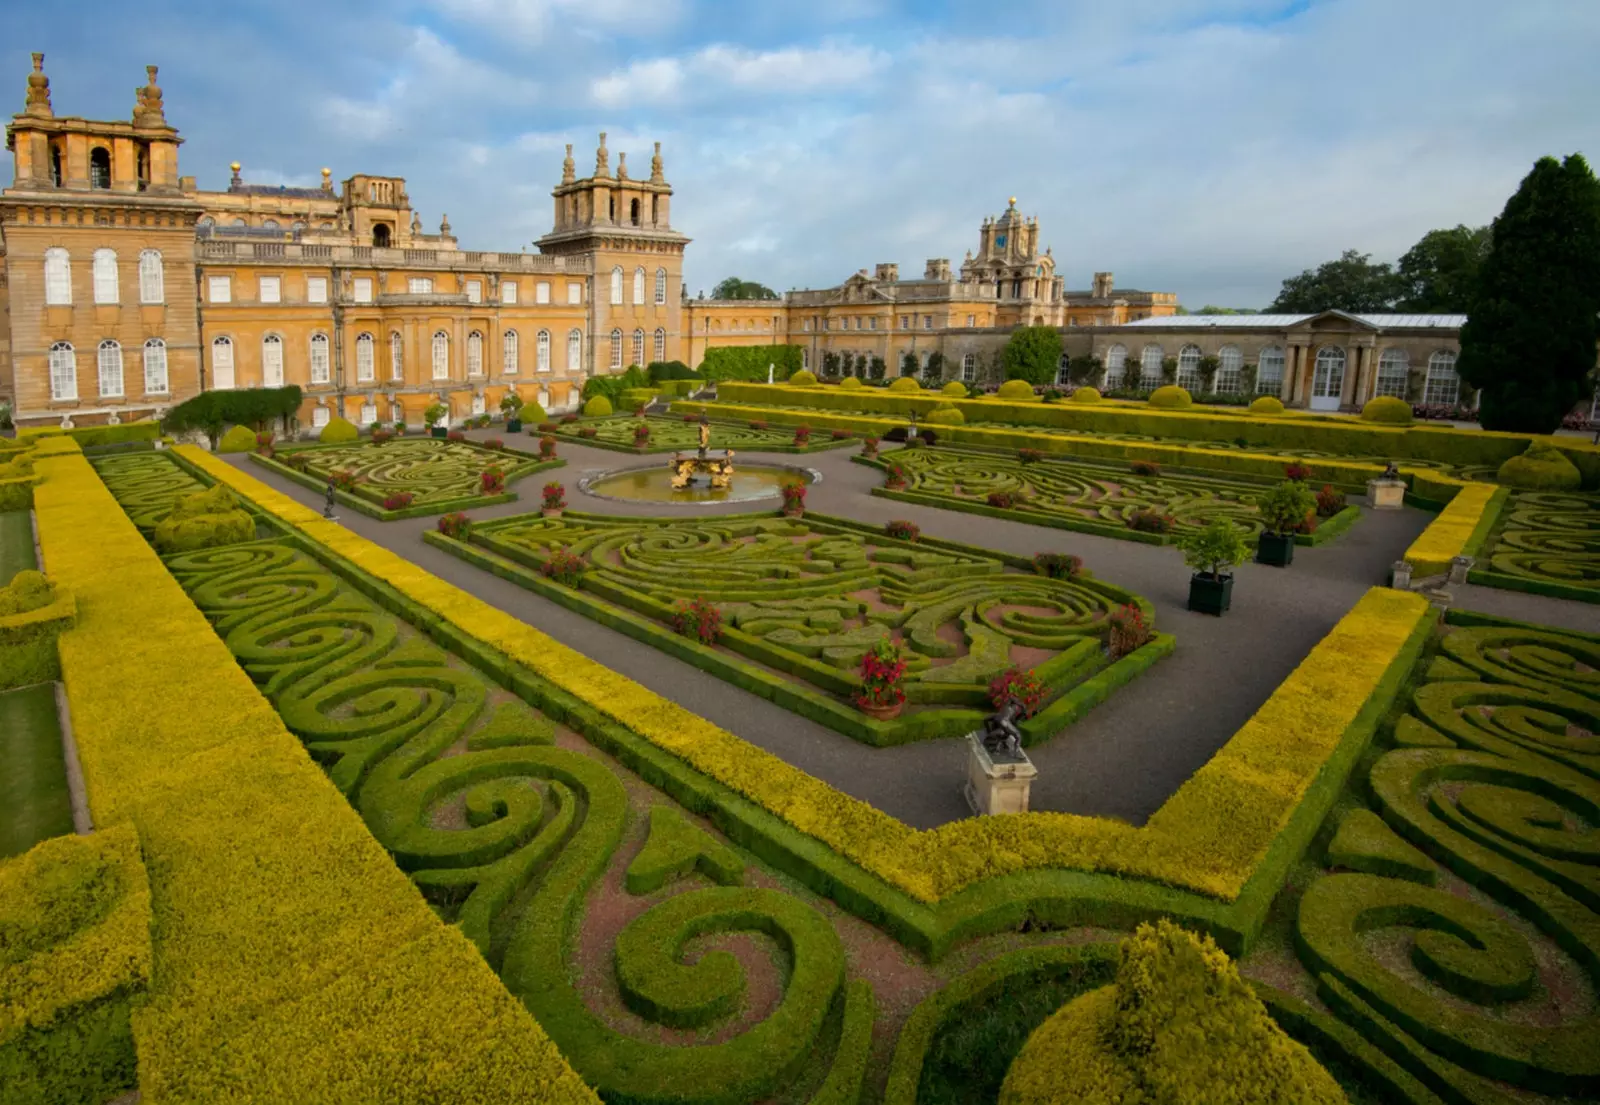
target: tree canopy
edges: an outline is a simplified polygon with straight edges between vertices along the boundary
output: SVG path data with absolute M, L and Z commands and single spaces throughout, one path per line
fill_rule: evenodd
M 729 276 L 716 285 L 712 292 L 712 298 L 717 299 L 746 300 L 776 300 L 781 297 L 771 289 L 757 282 L 743 280 L 734 276 Z
M 1347 249 L 1339 258 L 1285 280 L 1276 301 L 1268 308 L 1268 313 L 1307 314 L 1336 309 L 1352 312 L 1382 312 L 1391 309 L 1399 290 L 1399 278 L 1389 263 L 1372 264 L 1369 254 Z
M 1552 156 L 1539 159 L 1493 224 L 1490 245 L 1481 264 L 1461 336 L 1461 351 L 1457 369 L 1463 379 L 1480 390 L 1480 423 L 1488 430 L 1549 433 L 1591 388 L 1600 329 L 1600 185 L 1584 158 L 1575 154 L 1558 163 Z
M 1060 362 L 1062 343 L 1059 331 L 1052 326 L 1025 326 L 1013 331 L 1002 351 L 1001 364 L 1006 379 L 1020 379 L 1036 385 L 1046 385 L 1054 382 Z
M 1430 231 L 1400 258 L 1398 269 L 1397 308 L 1402 311 L 1425 313 L 1464 313 L 1468 310 L 1480 267 L 1489 250 L 1492 238 L 1491 230 L 1487 226 L 1472 228 L 1459 224 L 1455 228 Z

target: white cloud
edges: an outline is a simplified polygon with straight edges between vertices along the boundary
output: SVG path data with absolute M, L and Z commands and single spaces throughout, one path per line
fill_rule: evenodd
M 445 16 L 483 27 L 497 34 L 509 34 L 522 40 L 539 42 L 564 29 L 603 28 L 641 34 L 659 33 L 674 25 L 682 16 L 682 4 L 677 0 L 427 0 L 430 6 Z
M 731 90 L 797 96 L 819 91 L 846 90 L 859 93 L 867 82 L 890 63 L 890 56 L 876 49 L 840 41 L 812 47 L 792 46 L 761 52 L 723 43 L 709 45 L 683 58 L 665 57 L 640 60 L 593 82 L 590 89 L 595 102 L 606 107 L 645 106 L 690 95 L 713 102 Z

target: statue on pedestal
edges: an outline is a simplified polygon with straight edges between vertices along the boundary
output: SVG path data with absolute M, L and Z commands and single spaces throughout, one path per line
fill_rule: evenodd
M 985 719 L 983 725 L 982 743 L 986 751 L 993 757 L 999 759 L 1017 759 L 1021 754 L 1021 733 L 1015 721 L 1021 710 L 1020 704 L 1013 700 L 1007 702 L 995 713 Z
M 699 458 L 705 460 L 709 445 L 710 435 L 709 424 L 706 415 L 702 412 L 698 426 Z

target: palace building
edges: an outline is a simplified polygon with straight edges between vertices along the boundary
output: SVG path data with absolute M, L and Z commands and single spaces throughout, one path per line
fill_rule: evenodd
M 587 375 L 683 356 L 679 326 L 684 236 L 670 226 L 670 197 L 658 143 L 646 178 L 632 179 L 622 153 L 613 171 L 603 133 L 591 174 L 578 178 L 569 145 L 554 199 L 553 230 L 538 241 L 539 254 L 462 250 L 445 216 L 436 233 L 425 233 L 402 178 L 356 174 L 335 187 L 326 168 L 319 189 L 248 185 L 236 162 L 226 191 L 205 191 L 179 172 L 179 134 L 167 121 L 153 65 L 128 123 L 55 115 L 42 55 L 35 52 L 23 110 L 6 129 L 15 175 L 0 197 L 0 396 L 19 425 L 115 423 L 156 414 L 205 389 L 299 385 L 306 393 L 300 423 L 314 429 L 338 414 L 364 425 L 375 420 L 420 422 L 422 409 L 441 400 L 456 419 L 495 408 L 508 389 L 556 410 L 571 407 Z

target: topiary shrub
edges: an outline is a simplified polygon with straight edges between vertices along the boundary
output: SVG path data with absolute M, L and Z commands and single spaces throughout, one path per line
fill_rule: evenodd
M 249 427 L 242 425 L 236 425 L 229 429 L 222 437 L 217 447 L 217 453 L 230 453 L 253 452 L 256 447 L 256 432 Z
M 964 384 L 959 381 L 950 381 L 941 388 L 941 393 L 952 398 L 964 398 L 968 396 L 968 391 Z
M 914 377 L 902 376 L 893 380 L 888 387 L 889 391 L 901 393 L 918 393 L 923 390 L 920 384 Z
M 841 389 L 852 390 L 858 389 L 864 386 L 862 382 L 859 378 L 852 376 L 848 376 L 841 380 L 839 386 Z
M 1508 459 L 1499 466 L 1495 479 L 1503 485 L 1524 490 L 1575 490 L 1581 485 L 1581 473 L 1569 459 L 1553 446 L 1535 443 L 1522 454 Z
M 155 547 L 162 553 L 180 552 L 226 545 L 255 539 L 255 520 L 242 509 L 224 484 L 216 484 L 204 491 L 178 497 L 166 518 L 157 523 L 153 537 Z
M 538 403 L 529 401 L 523 404 L 520 408 L 517 416 L 524 425 L 545 423 L 548 419 L 548 414 Z
M 319 435 L 319 441 L 326 444 L 348 444 L 359 440 L 359 430 L 354 424 L 344 418 L 335 416 L 322 429 Z
M 1002 383 L 997 392 L 999 398 L 1005 400 L 1029 400 L 1035 398 L 1033 386 L 1028 380 L 1012 379 Z
M 1168 409 L 1182 409 L 1192 406 L 1193 401 L 1189 391 L 1177 385 L 1165 385 L 1154 390 L 1149 396 L 1148 403 L 1153 407 Z
M 786 382 L 792 386 L 815 386 L 818 380 L 814 374 L 807 370 L 802 369 L 790 376 Z
M 1069 400 L 1076 403 L 1097 403 L 1101 401 L 1102 395 L 1098 390 L 1092 387 L 1080 387 L 1073 391 Z
M 55 599 L 54 589 L 43 573 L 29 568 L 16 573 L 8 585 L 0 588 L 0 618 L 30 612 L 49 606 Z
M 615 412 L 609 399 L 602 395 L 597 395 L 585 402 L 583 409 L 584 415 L 591 417 L 602 417 L 611 415 Z
M 1411 405 L 1405 400 L 1391 396 L 1378 396 L 1368 401 L 1362 408 L 1360 417 L 1365 421 L 1401 425 L 1409 425 L 1414 420 Z
M 1226 1102 L 1230 1105 L 1339 1105 L 1348 1101 L 1338 1084 L 1304 1047 L 1284 1034 L 1229 959 L 1208 936 L 1197 937 L 1164 919 L 1153 926 L 1145 923 L 1122 945 L 1116 983 L 1075 998 L 1034 1031 L 1008 1072 L 999 1097 L 1000 1105 Z
M 962 412 L 952 404 L 948 402 L 940 402 L 933 409 L 925 415 L 923 420 L 928 423 L 936 425 L 964 425 L 965 418 Z
M 1276 415 L 1285 413 L 1284 404 L 1276 396 L 1264 395 L 1257 398 L 1250 403 L 1249 410 L 1252 414 L 1263 415 Z

